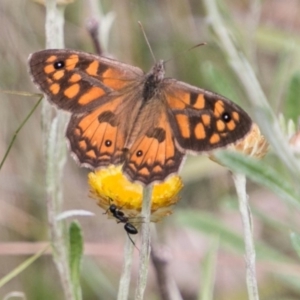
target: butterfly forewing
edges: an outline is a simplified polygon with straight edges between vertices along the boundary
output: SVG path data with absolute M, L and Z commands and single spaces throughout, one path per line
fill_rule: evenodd
M 105 102 L 110 100 L 113 92 L 118 92 L 122 93 L 138 83 L 137 78 L 141 77 L 143 73 L 140 69 L 114 60 L 82 52 L 70 50 L 54 49 L 40 51 L 32 54 L 29 59 L 29 63 L 30 71 L 34 81 L 40 90 L 46 94 L 49 101 L 61 108 L 76 113 L 82 113 Z
M 167 79 L 165 81 L 166 86 L 164 90 L 164 95 L 169 111 L 169 119 L 176 139 L 181 149 L 185 152 L 207 152 L 227 145 L 235 142 L 244 137 L 249 131 L 252 125 L 252 122 L 248 114 L 235 104 L 221 95 L 197 88 L 175 80 Z

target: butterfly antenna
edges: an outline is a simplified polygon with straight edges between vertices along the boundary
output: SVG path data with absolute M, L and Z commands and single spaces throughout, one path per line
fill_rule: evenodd
M 156 63 L 156 60 L 152 49 L 146 34 L 142 24 L 139 20 L 138 23 L 144 36 L 146 43 L 149 49 L 155 63 Z
M 169 61 L 174 59 L 180 56 L 185 53 L 190 51 L 198 47 L 203 46 L 207 44 L 206 42 L 201 42 L 203 43 L 200 43 L 192 47 L 181 52 L 177 54 L 173 57 L 168 59 L 169 60 L 164 61 L 164 63 L 170 62 Z

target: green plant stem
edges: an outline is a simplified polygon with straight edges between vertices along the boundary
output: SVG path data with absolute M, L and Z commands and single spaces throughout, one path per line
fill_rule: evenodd
M 144 295 L 145 288 L 146 288 L 148 273 L 149 262 L 150 252 L 150 226 L 151 206 L 151 202 L 153 186 L 151 185 L 144 188 L 143 193 L 143 202 L 141 215 L 143 220 L 141 231 L 141 241 L 142 239 L 139 261 L 139 269 L 138 280 L 135 297 L 135 300 L 142 300 Z
M 43 101 L 42 119 L 44 138 L 44 152 L 46 155 L 46 182 L 47 204 L 49 229 L 53 253 L 53 257 L 64 291 L 65 299 L 70 300 L 76 299 L 75 292 L 76 288 L 72 284 L 70 273 L 67 246 L 67 239 L 64 225 L 64 221 L 57 221 L 56 217 L 61 211 L 63 200 L 62 184 L 63 170 L 66 158 L 66 148 L 64 134 L 64 129 L 66 122 L 66 115 L 62 112 L 56 110 L 56 116 L 52 119 L 53 110 L 47 101 Z M 64 48 L 64 39 L 63 30 L 65 5 L 56 6 L 56 0 L 46 0 L 46 21 L 45 25 L 46 37 L 46 48 Z
M 245 249 L 246 271 L 246 280 L 249 300 L 259 300 L 258 288 L 257 285 L 255 265 L 255 258 L 256 256 L 252 233 L 251 212 L 248 203 L 247 195 L 246 190 L 246 179 L 245 175 L 241 174 L 233 173 L 233 178 L 235 185 L 238 197 L 239 203 L 239 208 L 241 215 L 243 225 L 244 235 Z
M 3 158 L 0 164 L 0 170 L 1 170 L 6 159 L 12 147 L 15 140 L 16 139 L 19 132 L 32 115 L 33 113 L 41 102 L 43 98 L 44 97 L 40 97 L 40 98 L 36 104 L 35 104 L 33 108 L 26 117 L 17 129 L 14 134 L 11 140 Z
M 124 251 L 124 260 L 122 274 L 120 280 L 117 300 L 126 300 L 128 299 L 129 289 L 131 277 L 131 270 L 133 258 L 133 255 L 134 245 L 131 240 L 127 236 Z
M 27 268 L 31 265 L 39 258 L 48 250 L 50 245 L 48 243 L 45 247 L 35 254 L 27 259 L 9 273 L 4 277 L 0 279 L 0 288 L 2 288 L 6 283 L 10 281 L 21 273 Z

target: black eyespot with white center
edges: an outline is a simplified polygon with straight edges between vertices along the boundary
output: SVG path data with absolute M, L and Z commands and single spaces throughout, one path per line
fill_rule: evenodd
M 143 154 L 144 153 L 140 150 L 136 152 L 136 156 L 139 157 L 141 157 Z
M 110 147 L 112 144 L 111 140 L 106 140 L 105 142 L 105 146 L 108 147 Z
M 63 61 L 56 61 L 53 65 L 56 70 L 58 70 L 64 68 L 65 64 L 65 62 Z
M 232 119 L 230 114 L 226 112 L 224 112 L 221 117 L 224 122 L 227 123 L 231 121 Z

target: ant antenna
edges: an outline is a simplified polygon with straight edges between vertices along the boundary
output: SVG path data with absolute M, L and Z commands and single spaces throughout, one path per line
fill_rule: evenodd
M 207 43 L 205 42 L 201 42 L 203 43 L 200 43 L 192 47 L 181 52 L 180 52 L 173 57 L 168 59 L 169 60 L 165 60 L 164 63 L 166 63 L 173 59 L 174 59 L 182 55 L 183 54 L 192 50 L 195 48 L 206 45 Z
M 146 43 L 149 49 L 153 59 L 156 64 L 156 60 L 152 49 L 148 39 L 146 35 L 145 31 L 141 22 L 139 20 L 138 23 L 144 36 Z

